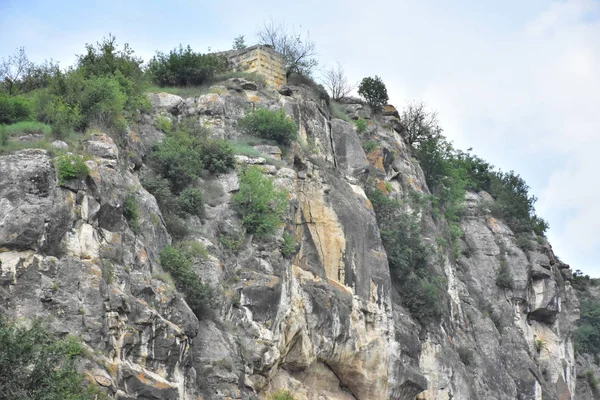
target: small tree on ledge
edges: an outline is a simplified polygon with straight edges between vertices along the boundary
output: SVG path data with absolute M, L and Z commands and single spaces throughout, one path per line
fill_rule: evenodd
M 382 80 L 377 75 L 375 78 L 367 77 L 362 80 L 359 86 L 358 94 L 364 98 L 371 107 L 375 107 L 380 106 L 388 102 L 388 96 L 386 87 Z

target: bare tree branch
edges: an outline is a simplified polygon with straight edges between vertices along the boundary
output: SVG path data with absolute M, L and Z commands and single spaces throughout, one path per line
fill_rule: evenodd
M 349 82 L 344 72 L 342 65 L 338 62 L 336 66 L 325 71 L 322 80 L 324 85 L 329 91 L 332 99 L 337 101 L 344 97 L 348 96 L 356 87 L 358 85 L 355 83 L 353 84 Z
M 412 145 L 441 132 L 441 130 L 437 117 L 437 113 L 428 111 L 426 105 L 422 102 L 411 102 L 403 111 L 401 117 L 401 122 L 406 129 L 407 134 L 406 135 L 407 141 Z
M 290 32 L 281 24 L 276 24 L 271 20 L 265 23 L 257 30 L 257 36 L 260 44 L 271 46 L 275 50 L 283 55 L 287 76 L 294 72 L 299 73 L 306 76 L 310 76 L 311 72 L 318 64 L 316 57 L 316 44 L 310 39 L 308 31 L 304 37 L 294 31 L 293 27 Z
M 25 51 L 24 47 L 20 47 L 15 54 L 11 55 L 6 59 L 3 58 L 0 64 L 0 80 L 3 81 L 4 86 L 9 95 L 12 95 L 15 89 L 15 84 L 21 79 L 22 79 L 26 72 L 31 68 L 32 64 L 27 57 Z

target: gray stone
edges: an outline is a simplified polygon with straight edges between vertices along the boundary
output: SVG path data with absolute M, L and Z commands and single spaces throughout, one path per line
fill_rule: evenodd
M 57 140 L 56 140 L 51 143 L 52 148 L 53 147 L 59 149 L 68 149 L 68 144 L 63 141 Z

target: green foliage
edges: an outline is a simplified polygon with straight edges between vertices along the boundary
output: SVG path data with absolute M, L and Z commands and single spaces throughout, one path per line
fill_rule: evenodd
M 247 232 L 260 236 L 266 236 L 275 232 L 282 223 L 283 219 L 288 207 L 287 192 L 282 189 L 278 189 L 274 186 L 272 178 L 265 177 L 260 167 L 253 166 L 241 173 L 240 180 L 240 189 L 232 198 L 234 205 L 242 219 L 242 223 Z
M 173 125 L 170 119 L 166 117 L 160 115 L 158 116 L 157 116 L 155 121 L 157 129 L 158 129 L 165 133 L 170 133 L 173 127 Z
M 235 38 L 234 39 L 233 46 L 233 50 L 242 50 L 246 48 L 245 38 L 244 35 L 240 35 Z
M 181 212 L 200 217 L 204 216 L 204 209 L 203 194 L 201 189 L 192 187 L 188 187 L 179 194 L 177 201 L 178 207 Z
M 90 171 L 82 156 L 71 154 L 65 154 L 55 158 L 54 163 L 58 176 L 59 184 L 63 184 L 68 180 L 77 178 L 81 179 L 87 176 L 90 172 Z
M 538 353 L 547 348 L 547 343 L 544 339 L 540 338 L 535 338 L 534 344 L 535 348 Z
M 160 262 L 164 270 L 170 274 L 175 282 L 175 287 L 184 294 L 188 305 L 200 320 L 205 316 L 208 310 L 214 304 L 214 292 L 211 286 L 203 281 L 196 273 L 193 268 L 194 263 L 205 257 L 205 253 L 199 251 L 198 247 L 188 243 L 183 243 L 178 246 L 168 246 L 161 251 L 160 256 Z
M 516 243 L 519 248 L 524 251 L 529 251 L 533 250 L 532 238 L 528 234 L 524 233 L 521 233 L 516 235 Z
M 174 132 L 153 148 L 151 159 L 157 171 L 170 182 L 172 192 L 178 194 L 192 183 L 205 170 L 214 173 L 221 173 L 227 171 L 235 166 L 235 161 L 233 149 L 226 140 L 218 139 L 209 138 L 209 131 L 194 121 L 186 120 L 173 126 Z
M 129 192 L 125 198 L 123 209 L 123 215 L 127 220 L 131 229 L 134 233 L 139 234 L 140 232 L 139 217 L 140 219 L 140 208 L 134 192 Z
M 496 280 L 496 285 L 503 289 L 513 289 L 514 285 L 513 278 L 509 268 L 504 260 L 501 259 L 500 266 Z
M 215 139 L 207 138 L 200 146 L 201 156 L 205 170 L 214 173 L 223 173 L 235 167 L 235 160 L 233 148 L 227 140 L 221 139 Z
M 239 233 L 234 233 L 230 234 L 221 234 L 219 237 L 219 241 L 223 247 L 227 249 L 236 254 L 242 249 L 245 243 L 245 238 L 243 234 Z
M 367 77 L 362 80 L 359 86 L 358 90 L 358 94 L 364 98 L 371 107 L 375 107 L 380 106 L 388 102 L 388 96 L 386 87 L 380 77 L 375 76 L 375 78 Z
M 598 380 L 594 374 L 593 370 L 591 369 L 590 369 L 586 371 L 586 380 L 590 387 L 594 392 L 597 390 L 598 386 Z
M 407 203 L 387 196 L 375 187 L 370 186 L 366 192 L 374 207 L 381 236 L 387 255 L 392 278 L 402 297 L 402 303 L 420 322 L 425 323 L 441 315 L 442 311 L 441 290 L 443 280 L 437 276 L 430 266 L 430 249 L 425 243 L 421 230 L 421 222 L 417 212 L 412 213 L 407 211 Z M 418 206 L 412 203 L 413 207 Z
M 281 145 L 289 145 L 292 141 L 296 139 L 297 126 L 293 120 L 286 117 L 285 111 L 282 109 L 278 111 L 273 111 L 265 109 L 259 109 L 247 115 L 242 119 L 238 121 L 239 125 L 246 133 L 266 139 L 274 141 Z
M 361 118 L 359 118 L 354 122 L 355 124 L 356 130 L 359 135 L 362 135 L 367 131 L 368 127 L 368 122 L 365 120 Z
M 351 119 L 346 112 L 341 104 L 336 101 L 330 101 L 329 105 L 329 109 L 332 117 L 337 118 L 343 120 L 347 122 L 351 122 L 352 120 Z
M 146 177 L 142 180 L 142 184 L 145 189 L 154 196 L 160 209 L 164 212 L 172 212 L 179 213 L 177 198 L 172 194 L 169 181 L 166 178 L 152 177 Z
M 283 232 L 283 241 L 280 248 L 282 255 L 286 258 L 292 258 L 290 257 L 296 253 L 296 251 L 297 243 L 293 235 L 287 232 Z
M 469 366 L 474 360 L 474 356 L 472 350 L 466 347 L 458 347 L 457 352 L 461 361 L 465 366 Z
M 195 86 L 203 84 L 206 80 L 218 73 L 226 71 L 227 63 L 225 59 L 217 56 L 200 54 L 193 51 L 189 45 L 185 48 L 181 46 L 172 50 L 167 54 L 158 51 L 148 64 L 148 72 L 153 83 L 162 86 Z
M 193 182 L 200 174 L 204 167 L 199 149 L 195 139 L 183 133 L 178 133 L 171 136 L 167 137 L 159 144 L 154 147 L 151 155 L 151 159 L 159 173 L 170 182 L 171 189 L 174 193 L 178 194 Z
M 189 231 L 183 219 L 176 214 L 171 212 L 168 212 L 164 214 L 165 227 L 174 240 L 179 241 L 184 239 L 188 235 Z
M 271 400 L 294 400 L 294 398 L 290 392 L 287 390 L 283 389 L 278 391 L 271 396 Z
M 0 317 L 0 391 L 2 399 L 11 400 L 46 400 L 55 399 L 84 400 L 101 399 L 105 397 L 92 387 L 85 386 L 85 377 L 77 372 L 75 362 L 83 353 L 83 346 L 72 337 L 59 339 L 50 334 L 39 322 L 34 322 L 30 328 L 11 323 Z
M 30 100 L 22 96 L 9 96 L 8 94 L 0 92 L 0 124 L 13 124 L 20 121 L 28 120 L 32 114 L 32 105 Z
M 301 73 L 296 72 L 292 72 L 287 76 L 287 81 L 288 85 L 297 86 L 305 86 L 313 90 L 319 97 L 319 98 L 328 102 L 330 101 L 330 97 L 327 91 L 323 85 L 318 83 L 309 76 Z
M 45 124 L 33 121 L 23 121 L 8 125 L 0 125 L 0 134 L 5 133 L 6 137 L 6 140 L 11 137 L 22 135 L 33 134 L 37 134 L 48 135 L 52 132 L 52 128 Z
M 362 144 L 362 146 L 364 150 L 367 154 L 372 152 L 378 148 L 379 147 L 376 141 L 368 140 Z
M 576 291 L 580 302 L 580 318 L 579 325 L 575 333 L 575 347 L 578 352 L 594 355 L 600 354 L 600 300 L 592 294 L 591 287 L 600 285 L 600 280 L 591 278 L 587 275 L 585 275 L 578 269 L 573 275 L 572 284 Z

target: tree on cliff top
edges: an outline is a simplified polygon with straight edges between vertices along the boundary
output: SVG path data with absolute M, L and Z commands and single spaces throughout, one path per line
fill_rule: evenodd
M 376 76 L 375 78 L 367 77 L 362 80 L 359 86 L 358 94 L 364 98 L 371 107 L 380 106 L 384 104 L 388 101 L 388 96 L 386 87 L 380 77 Z
M 272 21 L 270 21 L 259 28 L 257 34 L 260 44 L 271 46 L 275 50 L 283 55 L 286 71 L 286 77 L 295 72 L 306 76 L 310 76 L 312 71 L 318 64 L 316 57 L 316 47 L 315 42 L 310 39 L 308 31 L 304 37 L 293 30 L 289 31 L 281 24 L 276 24 Z
M 341 64 L 337 62 L 337 66 L 329 69 L 324 72 L 323 81 L 324 86 L 328 89 L 332 99 L 337 101 L 349 95 L 356 86 L 356 84 L 350 83 L 347 78 Z

